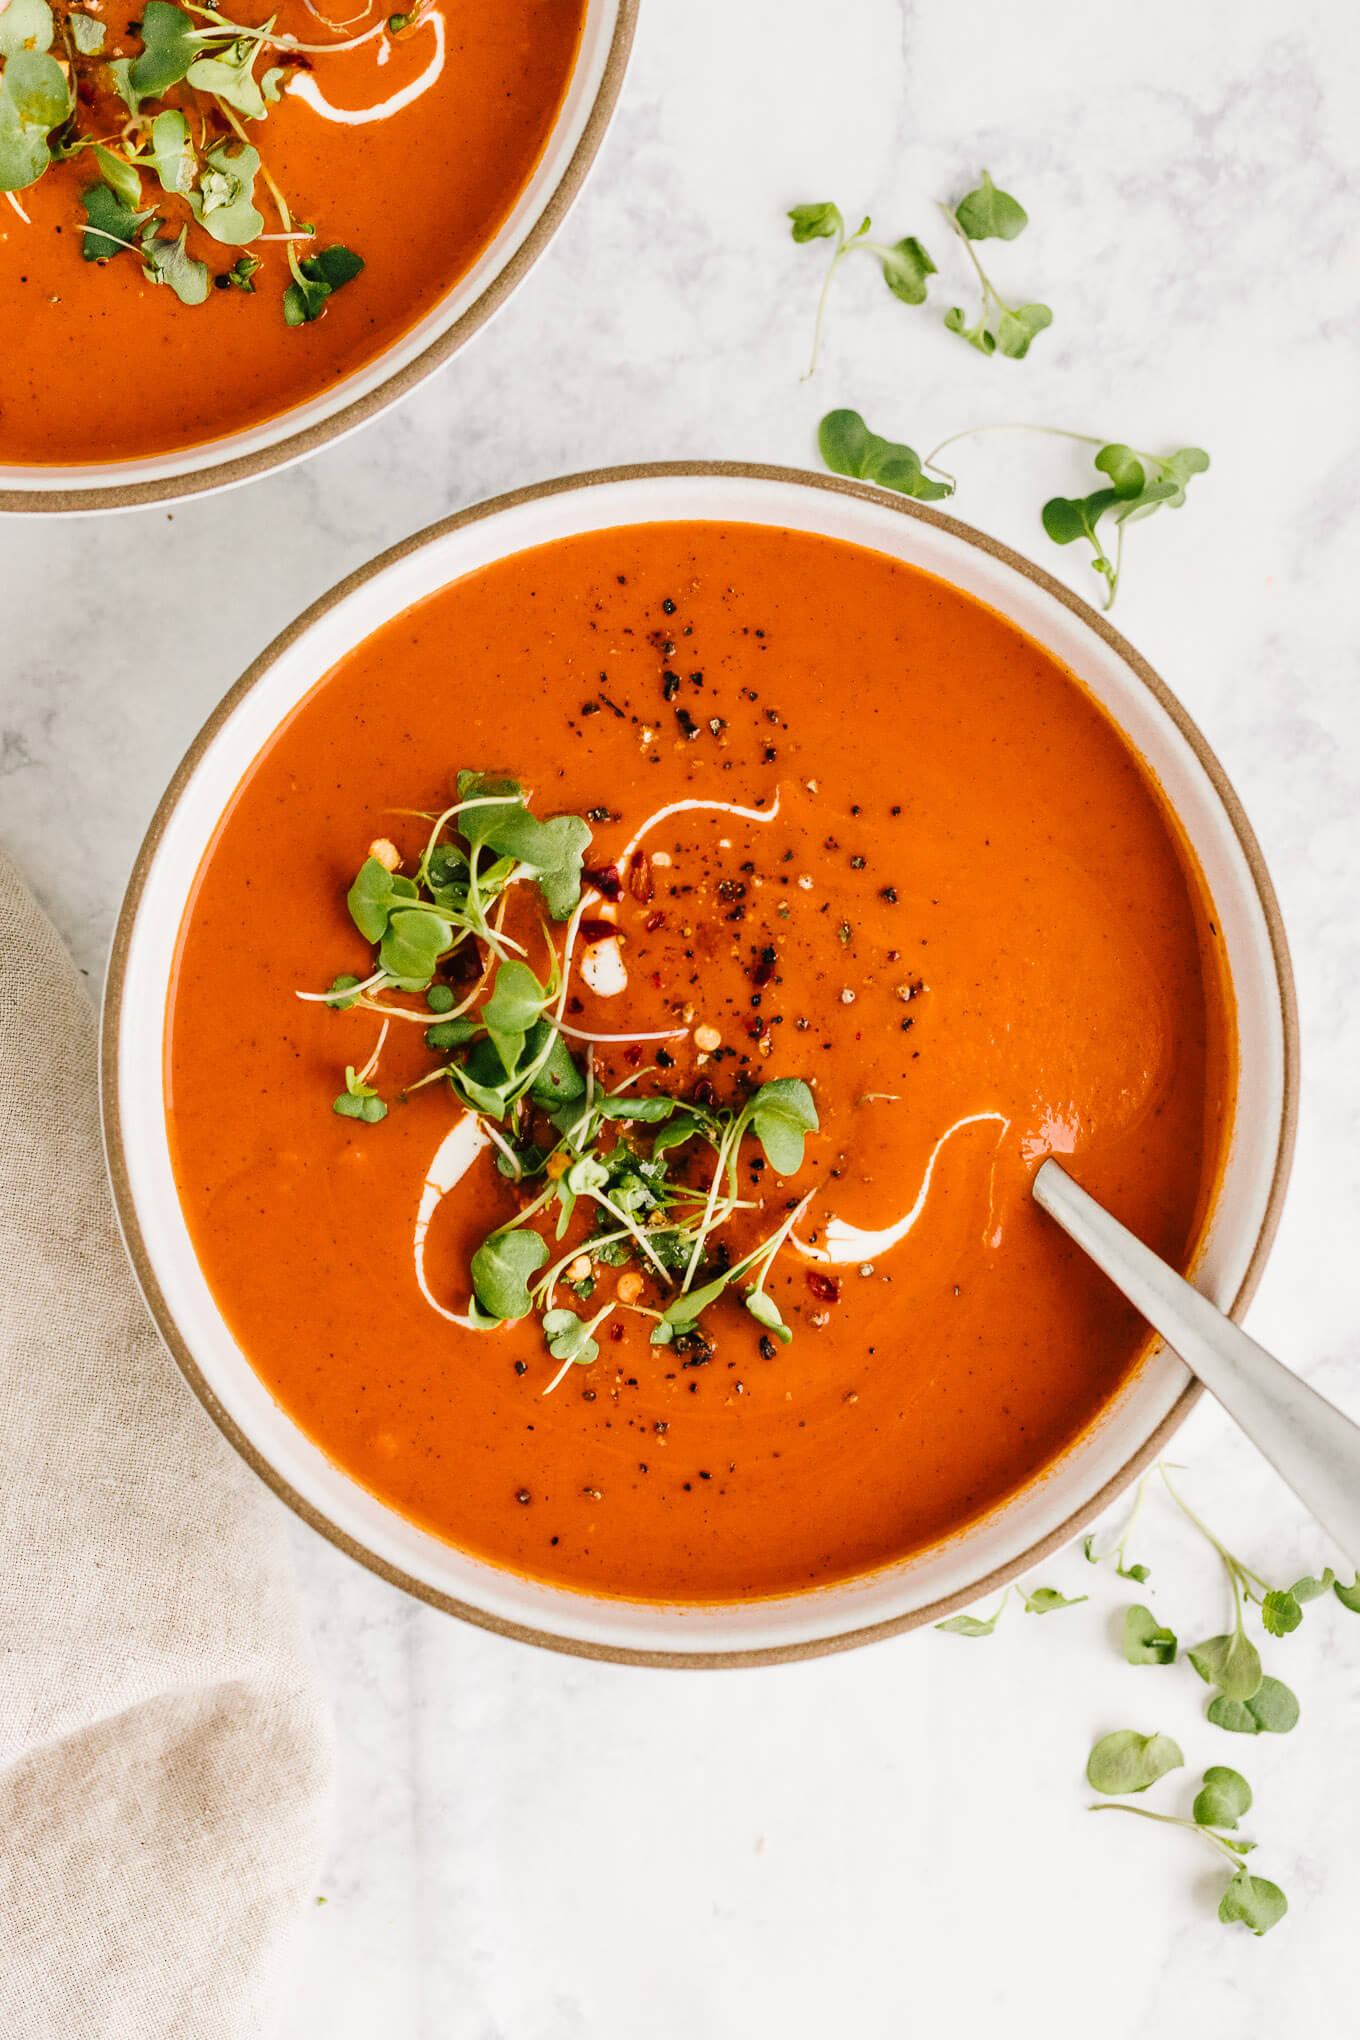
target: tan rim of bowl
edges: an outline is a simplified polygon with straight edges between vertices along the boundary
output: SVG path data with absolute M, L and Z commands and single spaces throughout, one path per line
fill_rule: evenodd
M 127 509 L 224 489 L 300 459 L 348 433 L 402 398 L 461 348 L 500 309 L 549 244 L 577 196 L 601 146 L 621 90 L 637 22 L 640 0 L 619 0 L 616 21 L 599 86 L 575 151 L 540 215 L 516 251 L 470 307 L 415 358 L 376 387 L 315 424 L 246 455 L 198 470 L 148 481 L 55 490 L 0 488 L 0 513 L 75 513 Z
M 1284 1058 L 1282 1101 L 1270 1195 L 1247 1269 L 1231 1305 L 1231 1316 L 1241 1319 L 1258 1285 L 1278 1227 L 1292 1160 L 1297 1121 L 1299 1045 L 1294 981 L 1280 910 L 1258 843 L 1228 777 L 1198 728 L 1151 667 L 1096 611 L 1037 565 L 954 518 L 860 483 L 783 467 L 733 462 L 668 462 L 617 467 L 572 475 L 511 492 L 448 517 L 396 545 L 331 589 L 277 637 L 225 696 L 190 746 L 156 812 L 133 869 L 112 945 L 102 1016 L 100 1084 L 106 1153 L 118 1217 L 139 1282 L 164 1341 L 209 1414 L 259 1477 L 310 1526 L 359 1563 L 423 1601 L 476 1626 L 565 1654 L 613 1662 L 686 1669 L 744 1668 L 833 1654 L 934 1622 L 1000 1588 L 1066 1543 L 1108 1506 L 1152 1463 L 1201 1395 L 1199 1384 L 1191 1380 L 1161 1423 L 1087 1503 L 1023 1553 L 960 1591 L 907 1613 L 828 1637 L 776 1647 L 708 1652 L 631 1649 L 576 1640 L 508 1621 L 432 1588 L 367 1550 L 286 1483 L 222 1407 L 180 1334 L 155 1276 L 130 1188 L 119 1113 L 119 1019 L 130 938 L 148 872 L 164 831 L 198 762 L 226 719 L 286 650 L 342 599 L 411 553 L 466 525 L 532 500 L 617 482 L 671 477 L 730 477 L 824 487 L 932 524 L 1010 567 L 1060 602 L 1107 642 L 1168 714 L 1214 785 L 1246 860 L 1268 931 L 1280 999 Z

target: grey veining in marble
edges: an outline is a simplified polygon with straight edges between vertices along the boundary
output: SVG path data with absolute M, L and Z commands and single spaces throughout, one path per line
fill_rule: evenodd
M 648 0 L 616 126 L 579 205 L 522 290 L 465 353 L 395 411 L 314 461 L 235 493 L 105 521 L 12 520 L 0 530 L 0 831 L 97 977 L 127 869 L 163 784 L 206 711 L 280 626 L 356 563 L 454 507 L 546 475 L 631 459 L 715 455 L 808 464 L 819 413 L 846 402 L 919 450 L 974 422 L 1046 420 L 1158 447 L 1196 441 L 1214 456 L 1185 510 L 1133 531 L 1117 617 L 1216 744 L 1262 839 L 1292 933 L 1304 1027 L 1305 1097 L 1294 1189 L 1252 1326 L 1353 1414 L 1360 1413 L 1354 1236 L 1360 1208 L 1360 675 L 1355 618 L 1360 509 L 1360 23 L 1339 0 L 1294 10 L 1247 0 L 1097 10 L 1063 1 Z M 1043 1576 L 1089 1605 L 1037 1621 L 1014 1613 L 987 1644 L 928 1634 L 778 1673 L 665 1675 L 571 1662 L 465 1629 L 414 1605 L 289 1526 L 343 1735 L 343 1795 L 335 1851 L 305 1942 L 285 2032 L 305 2040 L 812 2040 L 839 2033 L 1187 2040 L 1242 2027 L 1300 2040 L 1344 2030 L 1360 1872 L 1354 1824 L 1360 1621 L 1328 1602 L 1268 1655 L 1304 1704 L 1293 1736 L 1231 1740 L 1206 1725 L 1192 1674 L 1127 1668 L 1111 1638 L 1128 1589 L 1069 1554 Z M 801 382 L 824 252 L 788 240 L 783 208 L 824 196 L 929 242 L 961 291 L 967 274 L 933 222 L 931 200 L 961 192 L 984 163 L 1027 203 L 1033 227 L 996 265 L 1056 313 L 1026 364 L 984 360 L 885 292 L 868 261 L 846 263 L 830 310 L 822 371 Z M 1255 1786 L 1259 1864 L 1291 1893 L 1289 1920 L 1261 1944 L 1214 1922 L 1212 1855 L 1177 1832 L 1088 1815 L 1081 1767 L 1093 1736 L 1123 1724 L 1175 1733 L 1193 1766 L 1235 1761 Z M 1196 1502 L 1250 1556 L 1289 1576 L 1324 1556 L 1293 1500 L 1216 1412 L 1202 1406 L 1176 1444 Z M 1057 443 L 1000 435 L 958 449 L 958 511 L 1091 592 L 1089 568 L 1047 545 L 1035 515 L 1045 495 L 1082 485 L 1083 458 Z M 1222 1626 L 1222 1582 L 1161 1505 L 1141 1542 L 1153 1607 L 1186 1637 Z

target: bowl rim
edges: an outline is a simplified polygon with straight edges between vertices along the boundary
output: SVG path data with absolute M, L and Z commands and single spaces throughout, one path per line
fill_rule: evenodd
M 1298 1119 L 1299 1025 L 1293 972 L 1280 907 L 1259 845 L 1231 781 L 1190 715 L 1146 660 L 1092 606 L 1041 567 L 998 540 L 930 507 L 857 481 L 780 465 L 724 461 L 671 461 L 620 465 L 575 473 L 522 487 L 455 512 L 391 546 L 326 591 L 272 640 L 212 711 L 187 750 L 159 803 L 135 860 L 113 937 L 102 1005 L 99 1080 L 106 1160 L 118 1221 L 140 1287 L 163 1340 L 202 1405 L 247 1464 L 305 1523 L 367 1569 L 422 1601 L 482 1629 L 570 1656 L 657 1668 L 737 1670 L 834 1654 L 930 1624 L 1005 1586 L 1078 1534 L 1151 1465 L 1203 1393 L 1193 1376 L 1160 1422 L 1094 1495 L 1031 1545 L 965 1588 L 897 1615 L 830 1635 L 765 1647 L 702 1651 L 635 1648 L 576 1638 L 507 1619 L 433 1587 L 365 1547 L 282 1477 L 218 1399 L 178 1329 L 155 1274 L 131 1190 L 119 1106 L 120 1019 L 132 931 L 148 875 L 166 828 L 203 756 L 228 718 L 283 654 L 333 608 L 407 556 L 469 525 L 528 502 L 617 483 L 680 478 L 748 480 L 820 487 L 929 523 L 1012 569 L 1054 598 L 1097 634 L 1166 712 L 1212 784 L 1245 861 L 1265 923 L 1279 998 L 1283 1055 L 1281 1108 L 1269 1194 L 1248 1264 L 1227 1310 L 1240 1322 L 1257 1288 L 1279 1225 L 1293 1159 Z
M 524 239 L 472 303 L 412 359 L 365 392 L 314 423 L 229 460 L 143 481 L 97 483 L 57 488 L 0 486 L 0 514 L 72 514 L 130 509 L 161 502 L 176 502 L 231 487 L 302 459 L 350 433 L 407 395 L 472 338 L 499 310 L 546 249 L 578 196 L 612 122 L 631 52 L 642 0 L 614 0 L 615 20 L 600 79 L 573 154 Z

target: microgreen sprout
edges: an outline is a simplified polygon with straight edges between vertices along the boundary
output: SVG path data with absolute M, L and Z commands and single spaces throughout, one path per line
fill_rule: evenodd
M 1201 1836 L 1231 1868 L 1233 1874 L 1219 1901 L 1218 1918 L 1223 1924 L 1243 1923 L 1258 1937 L 1280 1921 L 1288 1909 L 1284 1893 L 1273 1882 L 1248 1873 L 1243 1858 L 1257 1845 L 1236 1833 L 1238 1818 L 1252 1807 L 1252 1792 L 1242 1775 L 1226 1766 L 1211 1766 L 1205 1773 L 1189 1819 L 1107 1799 L 1092 1804 L 1091 1811 L 1119 1811 Z M 1144 1738 L 1131 1731 L 1121 1731 L 1098 1742 L 1088 1763 L 1088 1778 L 1098 1791 L 1121 1792 L 1140 1790 L 1183 1761 L 1177 1748 L 1164 1737 Z M 1149 1745 L 1166 1743 L 1175 1756 L 1169 1762 L 1165 1752 L 1149 1757 Z M 1122 1782 L 1152 1772 L 1142 1783 Z M 1101 1782 L 1110 1777 L 1121 1782 Z
M 926 300 L 928 278 L 937 267 L 919 240 L 909 236 L 889 245 L 870 238 L 871 219 L 867 214 L 854 234 L 847 234 L 845 219 L 834 202 L 797 205 L 788 211 L 793 241 L 800 244 L 826 238 L 836 241 L 817 302 L 811 356 L 806 376 L 815 373 L 820 353 L 826 306 L 833 279 L 845 258 L 859 249 L 877 259 L 887 288 L 902 301 L 917 306 Z
M 981 185 L 953 207 L 941 204 L 941 212 L 965 248 L 977 276 L 982 294 L 981 306 L 972 324 L 961 307 L 952 307 L 945 316 L 945 326 L 986 356 L 996 353 L 1015 360 L 1023 359 L 1036 335 L 1053 323 L 1049 306 L 1035 302 L 1011 306 L 1001 296 L 977 257 L 974 242 L 990 238 L 1013 241 L 1028 225 L 1028 216 L 1017 200 L 997 188 L 984 169 Z
M 1201 448 L 1184 447 L 1162 456 L 1094 436 L 1042 425 L 1000 423 L 969 428 L 947 437 L 922 459 L 909 445 L 890 441 L 871 431 L 860 414 L 850 409 L 827 413 L 819 427 L 817 444 L 829 470 L 864 479 L 921 501 L 939 500 L 956 492 L 957 477 L 939 465 L 939 455 L 955 444 L 991 432 L 1027 432 L 1096 448 L 1093 465 L 1108 483 L 1083 498 L 1052 497 L 1043 504 L 1040 518 L 1047 536 L 1059 546 L 1085 539 L 1092 548 L 1091 566 L 1103 582 L 1103 607 L 1111 608 L 1119 588 L 1125 527 L 1162 508 L 1175 509 L 1184 505 L 1189 481 L 1209 468 L 1209 457 Z M 1115 540 L 1111 559 L 1102 526 L 1114 528 Z

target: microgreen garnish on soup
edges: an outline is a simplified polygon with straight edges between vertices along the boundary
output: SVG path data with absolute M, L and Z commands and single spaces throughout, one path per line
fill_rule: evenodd
M 382 29 L 323 44 L 306 44 L 275 29 L 275 16 L 260 26 L 241 24 L 214 9 L 149 0 L 128 40 L 141 46 L 130 54 L 93 17 L 47 0 L 12 0 L 0 18 L 0 192 L 25 192 L 55 163 L 87 158 L 96 176 L 79 188 L 85 224 L 81 251 L 86 261 L 104 263 L 131 254 L 148 282 L 167 285 L 185 306 L 202 305 L 213 286 L 254 293 L 270 240 L 280 243 L 291 278 L 280 300 L 287 325 L 309 324 L 324 315 L 329 298 L 361 273 L 364 261 L 341 243 L 316 249 L 316 227 L 299 223 L 243 124 L 262 125 L 290 82 L 290 63 L 357 47 Z M 223 265 L 218 251 L 244 247 L 253 251 Z M 274 230 L 267 233 L 264 202 L 274 211 Z
M 347 892 L 349 916 L 371 950 L 366 971 L 341 973 L 323 992 L 301 995 L 339 1012 L 380 1015 L 383 1032 L 364 1066 L 349 1066 L 332 1108 L 340 1116 L 375 1125 L 389 1112 L 375 1079 L 392 1022 L 419 1024 L 434 1065 L 402 1095 L 441 1081 L 495 1149 L 497 1166 L 525 1198 L 515 1217 L 486 1236 L 471 1257 L 468 1325 L 483 1330 L 538 1314 L 549 1351 L 566 1369 L 598 1358 L 597 1328 L 617 1309 L 650 1320 L 650 1344 L 707 1355 L 712 1349 L 706 1314 L 731 1291 L 765 1334 L 785 1343 L 793 1336 L 766 1284 L 773 1265 L 814 1193 L 786 1199 L 783 1217 L 757 1245 L 735 1259 L 720 1235 L 735 1214 L 752 1208 L 739 1183 L 743 1144 L 755 1142 L 767 1167 L 782 1179 L 798 1176 L 819 1118 L 810 1088 L 801 1079 L 776 1077 L 732 1105 L 666 1092 L 632 1093 L 633 1075 L 609 1092 L 597 1085 L 592 1057 L 574 1054 L 564 1018 L 585 905 L 599 893 L 582 891 L 591 827 L 578 815 L 536 816 L 514 778 L 461 771 L 457 800 L 435 816 L 410 873 L 390 839 L 375 840 Z M 504 924 L 518 887 L 536 894 L 543 961 L 532 965 Z M 603 1269 L 623 1269 L 612 1299 L 586 1320 L 558 1300 L 559 1288 L 589 1299 Z M 554 1227 L 556 1256 L 534 1222 Z M 396 997 L 424 994 L 423 1013 Z M 566 924 L 560 949 L 549 923 Z

